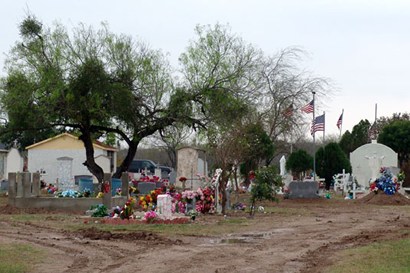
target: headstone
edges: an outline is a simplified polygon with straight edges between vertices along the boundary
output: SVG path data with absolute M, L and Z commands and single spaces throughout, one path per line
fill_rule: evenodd
M 0 183 L 0 191 L 8 191 L 9 185 L 9 184 L 8 180 L 2 180 Z
M 171 219 L 172 217 L 172 199 L 170 195 L 166 194 L 162 194 L 157 196 L 157 205 L 156 210 L 160 217 L 160 218 L 167 219 Z
M 352 176 L 355 177 L 359 185 L 363 188 L 368 188 L 370 184 L 369 182 L 375 180 L 379 175 L 380 167 L 398 167 L 398 154 L 389 147 L 385 145 L 372 141 L 373 142 L 361 146 L 354 151 L 350 153 L 350 160 L 352 167 Z
M 319 185 L 317 182 L 310 182 L 292 181 L 289 185 L 289 198 L 291 199 L 304 198 L 317 198 L 319 197 L 318 193 Z
M 154 171 L 154 176 L 156 176 L 160 178 L 162 177 L 161 169 L 160 168 L 156 168 Z
M 176 173 L 175 171 L 171 171 L 169 175 L 169 182 L 171 185 L 175 185 L 176 181 Z
M 156 189 L 156 184 L 151 182 L 139 182 L 137 186 L 140 194 L 147 194 L 151 192 L 151 191 Z

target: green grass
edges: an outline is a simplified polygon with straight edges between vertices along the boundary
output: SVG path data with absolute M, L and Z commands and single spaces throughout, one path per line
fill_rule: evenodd
M 410 273 L 410 239 L 405 239 L 401 240 L 380 243 L 376 243 L 366 246 L 342 251 L 341 256 L 338 256 L 338 262 L 325 271 L 329 273 L 387 273 L 385 272 L 394 273 Z
M 37 261 L 41 261 L 44 257 L 43 252 L 27 244 L 0 244 L 0 273 L 19 273 L 30 272 L 33 266 Z

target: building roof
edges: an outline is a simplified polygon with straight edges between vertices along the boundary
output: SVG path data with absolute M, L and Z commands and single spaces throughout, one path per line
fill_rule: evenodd
M 53 141 L 59 138 L 66 137 L 64 136 L 72 138 L 76 140 L 79 140 L 78 137 L 68 133 L 63 133 L 56 136 L 46 139 L 42 141 L 38 142 L 26 147 L 26 150 L 28 150 L 41 145 L 45 143 Z M 118 149 L 109 145 L 103 143 L 99 141 L 94 140 L 93 143 L 94 147 L 99 148 L 103 150 L 112 151 L 118 151 Z

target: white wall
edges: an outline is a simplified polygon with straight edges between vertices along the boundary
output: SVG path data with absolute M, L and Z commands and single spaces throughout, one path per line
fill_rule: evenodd
M 72 180 L 77 175 L 92 175 L 88 170 L 83 164 L 86 159 L 85 149 L 70 150 L 66 149 L 56 150 L 52 150 L 30 149 L 28 152 L 28 172 L 36 172 L 42 169 L 46 171 L 46 175 L 42 176 L 42 179 L 46 181 L 46 183 L 54 183 L 58 177 L 58 162 L 57 158 L 66 157 L 72 158 Z M 97 157 L 105 153 L 100 149 L 95 149 L 95 156 Z

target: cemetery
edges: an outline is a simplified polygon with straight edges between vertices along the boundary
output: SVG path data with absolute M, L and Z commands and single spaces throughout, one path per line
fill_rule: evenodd
M 217 169 L 212 178 L 203 179 L 201 174 L 194 176 L 188 166 L 172 183 L 155 175 L 147 176 L 144 172 L 124 174 L 121 179 L 110 179 L 110 174 L 106 174 L 102 193 L 96 193 L 101 189 L 86 177 L 82 178 L 78 186 L 74 184 L 72 189 L 47 193 L 40 185 L 41 173 L 9 173 L 8 195 L 0 198 L 1 231 L 8 239 L 0 235 L 0 241 L 15 240 L 28 241 L 46 246 L 47 252 L 52 257 L 65 253 L 69 258 L 59 265 L 39 265 L 41 272 L 54 272 L 68 267 L 78 272 L 88 272 L 85 268 L 119 268 L 123 271 L 132 269 L 135 265 L 117 257 L 126 257 L 129 251 L 137 253 L 144 249 L 144 258 L 158 261 L 155 265 L 138 262 L 138 269 L 153 272 L 165 272 L 170 259 L 180 259 L 178 264 L 191 272 L 211 269 L 218 272 L 231 272 L 232 268 L 239 272 L 254 272 L 254 268 L 262 272 L 320 272 L 335 261 L 330 257 L 323 255 L 323 251 L 337 251 L 346 247 L 358 247 L 400 236 L 408 237 L 410 199 L 400 186 L 403 178 L 394 166 L 384 167 L 375 163 L 363 165 L 366 161 L 352 174 L 347 173 L 335 174 L 333 189 L 324 192 L 316 181 L 291 181 L 284 167 L 284 157 L 279 166 L 284 188 L 276 188 L 277 201 L 262 200 L 255 204 L 254 215 L 250 217 L 252 190 L 236 192 L 235 183 L 228 183 L 229 200 L 223 215 L 218 184 L 223 170 Z M 24 222 L 12 220 L 11 215 L 35 215 L 46 220 L 36 223 L 31 220 Z M 185 165 L 194 162 L 203 170 L 208 168 L 193 149 L 192 160 L 188 159 Z M 382 156 L 371 150 L 366 154 L 382 159 L 380 164 L 388 162 L 388 156 Z M 356 178 L 367 176 L 357 171 L 367 168 L 368 184 Z M 107 253 L 108 257 L 96 264 L 96 256 Z M 285 256 L 269 256 L 271 252 L 280 252 Z M 209 262 L 203 262 L 202 255 L 209 257 Z M 106 253 L 105 248 L 112 248 L 115 252 Z M 202 263 L 190 266 L 195 260 Z M 70 231 L 59 233 L 71 226 Z M 227 260 L 225 254 L 234 255 Z M 183 151 L 187 160 L 187 149 Z M 119 226 L 123 232 L 115 231 Z M 69 238 L 79 238 L 76 242 Z M 235 259 L 237 255 L 244 258 Z
M 98 29 L 81 24 L 70 32 L 60 23 L 49 28 L 28 11 L 18 28 L 19 38 L 6 56 L 5 77 L 1 78 L 1 97 L 2 113 L 0 153 L 0 272 L 32 273 L 76 272 L 196 272 L 283 272 L 287 273 L 346 272 L 410 272 L 410 149 L 410 115 L 401 113 L 377 119 L 377 106 L 374 124 L 364 119 L 342 136 L 343 109 L 336 124 L 340 135 L 325 138 L 325 103 L 334 91 L 330 80 L 301 67 L 304 51 L 294 46 L 274 53 L 267 53 L 233 33 L 228 25 L 196 25 L 195 35 L 178 59 L 179 66 L 174 68 L 169 55 L 127 35 L 112 33 L 106 22 Z M 151 151 L 143 157 L 138 153 L 144 149 Z M 316 139 L 316 132 L 323 132 L 323 137 Z

